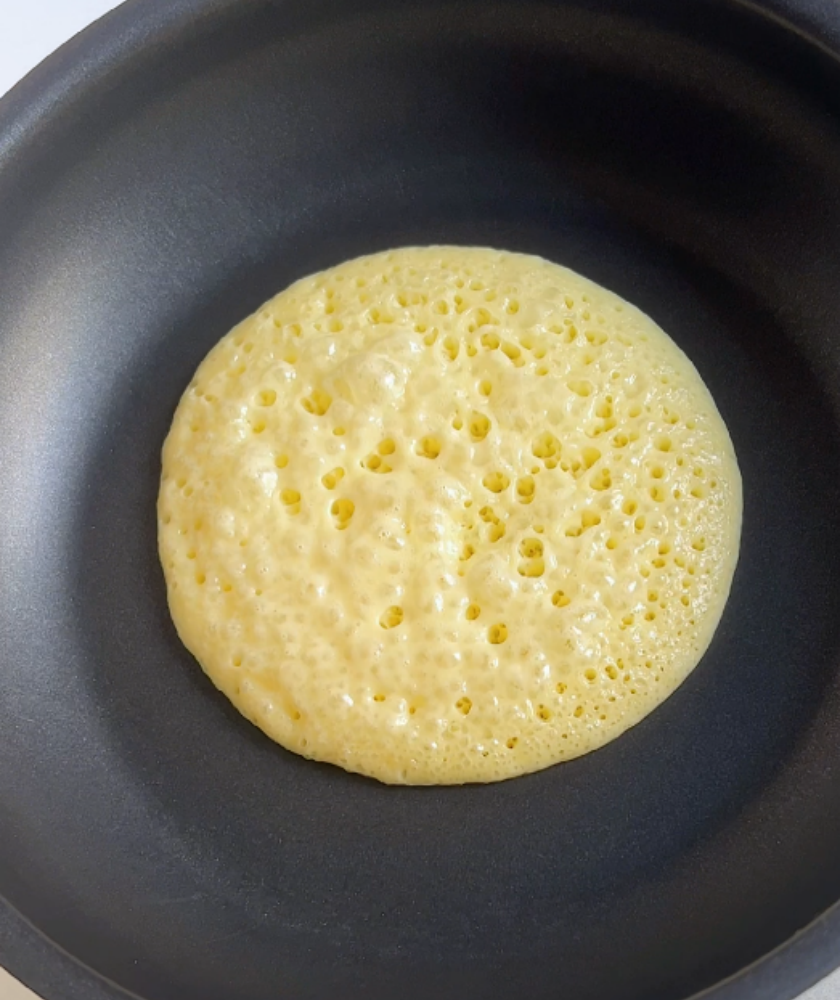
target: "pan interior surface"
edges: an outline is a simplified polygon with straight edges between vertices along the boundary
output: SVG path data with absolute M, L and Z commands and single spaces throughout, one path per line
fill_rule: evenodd
M 751 978 L 718 985 L 777 948 L 840 899 L 840 335 L 840 66 L 832 53 L 751 7 L 707 0 L 680 3 L 316 0 L 150 0 L 125 6 L 15 93 L 0 110 L 0 549 L 5 598 L 0 609 L 0 896 L 36 929 L 98 976 L 81 996 L 192 1000 L 390 1000 L 465 999 L 679 1000 L 706 988 L 748 998 Z M 295 757 L 269 742 L 216 693 L 174 635 L 157 558 L 155 508 L 162 444 L 180 394 L 206 351 L 236 322 L 297 277 L 367 252 L 431 242 L 491 246 L 544 255 L 612 289 L 654 317 L 694 361 L 729 426 L 744 477 L 741 561 L 721 627 L 705 659 L 679 691 L 637 728 L 597 753 L 528 777 L 482 788 L 391 788 Z M 790 1000 L 839 949 L 827 940 L 818 957 L 760 994 Z M 0 959 L 54 1000 L 64 1000 L 33 960 L 17 959 L 0 935 Z

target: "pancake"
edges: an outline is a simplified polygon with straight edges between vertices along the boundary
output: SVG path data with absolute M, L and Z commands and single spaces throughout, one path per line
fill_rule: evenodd
M 158 510 L 160 551 L 173 621 L 183 642 L 213 682 L 246 717 L 288 750 L 390 783 L 449 784 L 507 779 L 594 751 L 646 717 L 686 679 L 710 644 L 730 590 L 741 534 L 741 480 L 728 431 L 698 373 L 680 349 L 650 318 L 612 293 L 573 272 L 537 257 L 477 248 L 405 248 L 352 261 L 296 283 L 234 329 L 207 355 L 181 400 L 165 445 Z

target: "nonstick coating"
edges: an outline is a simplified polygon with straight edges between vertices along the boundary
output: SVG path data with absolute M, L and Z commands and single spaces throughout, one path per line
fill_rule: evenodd
M 69 47 L 2 103 L 0 123 L 0 853 L 0 960 L 54 1000 L 114 1000 L 123 988 L 151 1000 L 679 1000 L 716 984 L 715 998 L 788 1000 L 840 959 L 840 850 L 840 66 L 834 54 L 840 12 L 805 3 L 812 38 L 762 7 L 701 0 L 539 2 L 482 0 L 136 0 Z M 229 707 L 178 642 L 167 611 L 154 531 L 160 448 L 179 395 L 203 355 L 233 324 L 295 278 L 364 252 L 426 242 L 482 244 L 543 254 L 609 286 L 652 314 L 697 363 L 731 429 L 746 486 L 743 545 L 732 596 L 713 646 L 689 681 L 642 725 L 592 756 L 492 787 L 396 789 L 302 760 L 276 747 Z M 816 920 L 804 935 L 752 970 L 752 964 Z

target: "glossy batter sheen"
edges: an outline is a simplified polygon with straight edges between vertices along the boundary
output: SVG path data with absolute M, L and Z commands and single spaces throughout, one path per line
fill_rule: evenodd
M 288 749 L 396 784 L 488 782 L 530 772 L 596 749 L 644 718 L 688 676 L 711 641 L 728 595 L 739 548 L 741 481 L 728 432 L 695 368 L 664 332 L 636 308 L 571 271 L 534 257 L 482 249 L 433 247 L 406 249 L 360 259 L 299 281 L 233 330 L 205 359 L 180 402 L 163 454 L 158 535 L 171 611 L 181 638 L 212 680 L 250 720 Z

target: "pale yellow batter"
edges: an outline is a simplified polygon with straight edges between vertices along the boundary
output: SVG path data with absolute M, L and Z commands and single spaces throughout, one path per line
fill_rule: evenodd
M 483 249 L 433 247 L 406 249 L 360 259 L 299 281 L 232 331 L 205 359 L 182 399 L 164 448 L 159 510 L 160 549 L 173 617 L 182 640 L 217 686 L 266 734 L 295 752 L 393 783 L 456 783 L 505 779 L 595 750 L 644 718 L 682 682 L 702 656 L 720 619 L 738 556 L 742 485 L 727 429 L 695 368 L 663 331 L 634 307 L 577 274 L 538 258 Z

